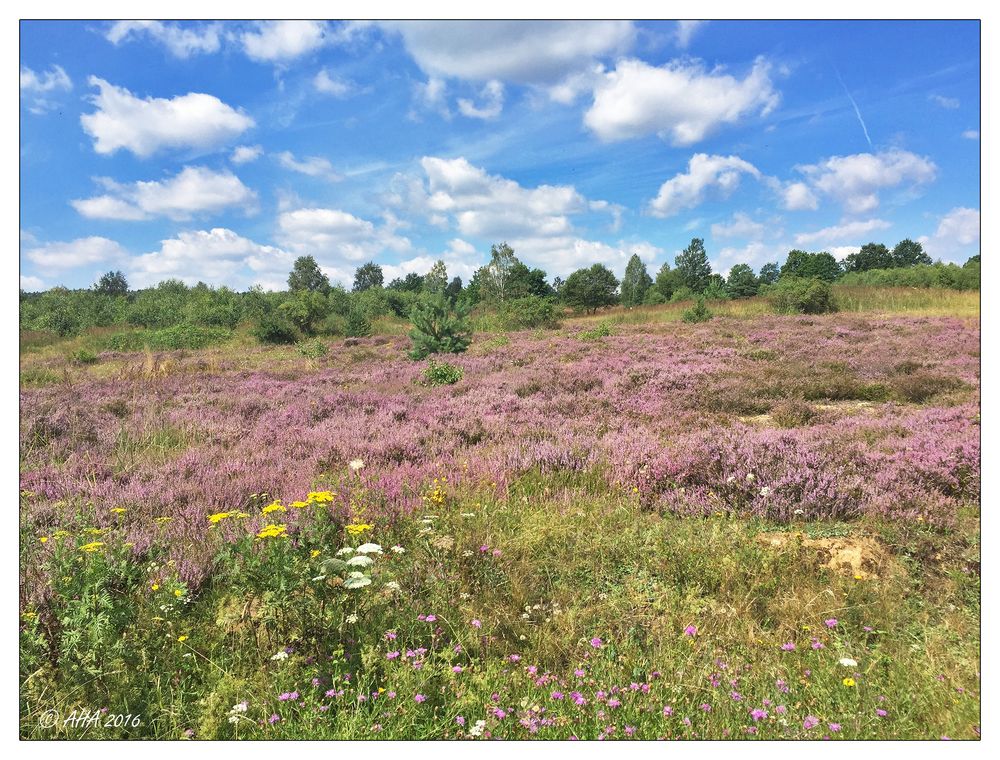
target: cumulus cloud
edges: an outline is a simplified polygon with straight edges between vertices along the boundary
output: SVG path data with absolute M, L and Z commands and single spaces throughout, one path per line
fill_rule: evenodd
M 103 237 L 93 236 L 66 242 L 53 242 L 28 249 L 23 253 L 28 259 L 41 267 L 54 270 L 67 269 L 98 263 L 124 259 L 127 255 L 126 250 L 117 242 Z
M 796 168 L 806 179 L 813 189 L 840 202 L 849 213 L 860 214 L 869 212 L 878 207 L 880 190 L 905 184 L 911 188 L 935 180 L 937 167 L 931 160 L 901 149 L 892 149 L 878 153 L 864 153 L 845 156 L 834 156 L 812 165 L 803 165 Z
M 239 165 L 255 161 L 262 155 L 263 149 L 260 145 L 246 146 L 245 145 L 236 147 L 230 157 L 232 163 Z
M 465 241 L 457 238 L 450 241 L 447 249 L 437 255 L 425 254 L 401 261 L 396 264 L 383 264 L 382 269 L 387 283 L 396 278 L 403 278 L 412 272 L 424 276 L 439 259 L 445 263 L 449 280 L 456 276 L 460 277 L 466 285 L 470 281 L 476 270 L 486 263 L 486 256 L 477 253 L 475 248 Z
M 496 80 L 491 80 L 484 87 L 480 93 L 481 105 L 476 105 L 472 100 L 461 98 L 457 101 L 459 110 L 464 116 L 485 120 L 491 120 L 497 118 L 502 111 L 504 99 L 504 89 L 502 83 Z
M 412 246 L 407 238 L 396 235 L 391 225 L 378 227 L 371 222 L 338 209 L 313 207 L 292 210 L 281 213 L 278 219 L 279 241 L 295 253 L 314 255 L 320 263 L 332 266 L 345 260 L 355 262 L 377 257 L 382 252 L 388 250 L 399 253 L 409 251 Z
M 764 225 L 751 219 L 746 213 L 736 212 L 730 221 L 725 223 L 716 223 L 711 225 L 711 233 L 714 238 L 731 238 L 758 239 L 764 236 L 766 229 Z
M 664 251 L 645 241 L 618 241 L 614 244 L 572 236 L 544 237 L 514 238 L 508 241 L 519 259 L 529 264 L 542 267 L 550 277 L 559 276 L 564 278 L 575 270 L 600 263 L 612 270 L 618 277 L 622 276 L 629 260 L 634 253 L 649 264 Z
M 762 176 L 758 169 L 748 162 L 734 155 L 729 156 L 711 155 L 700 153 L 691 157 L 688 164 L 688 171 L 677 175 L 663 183 L 656 198 L 650 201 L 648 206 L 649 212 L 654 216 L 662 218 L 674 215 L 685 209 L 694 208 L 705 200 L 710 192 L 722 198 L 728 197 L 739 186 L 741 175 L 746 174 L 758 179 Z
M 111 42 L 117 46 L 123 42 L 146 36 L 164 45 L 171 54 L 178 58 L 185 59 L 198 54 L 214 53 L 220 49 L 220 25 L 215 23 L 195 26 L 185 26 L 157 21 L 131 21 L 126 20 L 114 22 L 109 28 L 105 36 Z
M 433 77 L 452 78 L 482 82 L 493 80 L 530 85 L 554 85 L 603 56 L 620 54 L 630 47 L 635 37 L 635 29 L 629 21 L 408 21 L 404 22 L 383 22 L 382 26 L 400 33 L 407 50 L 424 72 Z
M 128 280 L 140 287 L 147 287 L 168 278 L 179 278 L 191 285 L 201 280 L 207 283 L 235 287 L 249 284 L 245 269 L 272 274 L 289 271 L 294 260 L 292 255 L 276 247 L 259 244 L 226 228 L 214 228 L 207 231 L 182 231 L 175 237 L 161 241 L 161 249 L 132 258 L 129 263 Z
M 348 81 L 331 75 L 328 70 L 324 68 L 317 73 L 313 80 L 313 85 L 318 92 L 338 98 L 343 98 L 350 94 L 354 90 L 354 85 Z
M 965 260 L 970 253 L 977 252 L 980 239 L 980 209 L 958 207 L 951 210 L 941 218 L 933 236 L 923 236 L 917 239 L 931 257 L 955 261 Z
M 45 287 L 43 280 L 34 276 L 20 275 L 19 282 L 20 289 L 29 292 L 37 292 L 42 291 Z
M 190 93 L 169 99 L 148 97 L 139 99 L 126 89 L 92 75 L 88 81 L 99 93 L 89 98 L 98 110 L 79 117 L 84 130 L 94 138 L 94 148 L 97 153 L 109 155 L 121 149 L 129 150 L 141 159 L 166 148 L 191 148 L 206 149 L 218 147 L 254 126 L 254 120 L 211 95 L 200 93 Z
M 238 37 L 247 56 L 255 60 L 271 62 L 290 60 L 313 51 L 326 44 L 328 31 L 326 22 L 311 20 L 285 20 L 258 22 L 253 31 L 245 31 Z
M 808 185 L 802 182 L 790 182 L 783 186 L 779 184 L 779 192 L 783 208 L 787 210 L 814 210 L 818 209 L 819 201 L 815 193 L 810 189 Z
M 697 20 L 681 20 L 677 22 L 676 41 L 678 46 L 682 48 L 687 48 L 696 31 L 708 22 Z
M 770 79 L 770 64 L 759 58 L 745 78 L 740 79 L 717 70 L 708 71 L 699 62 L 675 61 L 658 68 L 635 58 L 618 61 L 616 69 L 603 75 L 594 89 L 594 102 L 583 118 L 585 125 L 604 141 L 615 141 L 655 134 L 676 146 L 687 146 L 698 142 L 724 125 L 732 125 L 753 114 L 768 114 L 781 99 Z
M 188 220 L 195 216 L 217 213 L 231 206 L 243 206 L 249 210 L 255 210 L 257 195 L 229 171 L 216 171 L 203 167 L 187 167 L 170 179 L 159 181 L 144 181 L 128 184 L 120 184 L 108 179 L 99 180 L 109 192 L 92 198 L 72 200 L 71 205 L 82 215 L 89 218 L 124 220 L 141 220 L 162 216 L 175 220 Z
M 20 98 L 25 104 L 29 111 L 36 114 L 42 114 L 54 108 L 55 104 L 49 99 L 50 95 L 59 92 L 69 92 L 72 88 L 72 81 L 63 68 L 57 65 L 53 65 L 46 71 L 38 73 L 28 67 L 21 65 L 19 75 Z
M 733 246 L 723 247 L 711 260 L 714 271 L 728 275 L 729 270 L 735 265 L 741 263 L 747 264 L 757 271 L 767 262 L 783 262 L 786 257 L 790 247 L 787 243 L 766 243 L 759 241 L 752 241 L 743 246 Z
M 329 160 L 316 156 L 309 157 L 299 160 L 289 151 L 277 154 L 278 163 L 284 168 L 302 174 L 331 181 L 338 181 L 343 178 L 337 174 Z
M 874 231 L 887 229 L 892 226 L 889 222 L 879 219 L 872 219 L 863 221 L 845 221 L 838 225 L 830 226 L 811 233 L 801 233 L 795 236 L 796 245 L 811 245 L 818 242 L 827 243 L 842 242 L 849 239 L 856 239 L 865 236 Z

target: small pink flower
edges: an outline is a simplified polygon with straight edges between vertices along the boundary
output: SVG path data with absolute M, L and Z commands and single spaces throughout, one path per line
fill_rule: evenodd
M 475 628 L 479 629 L 483 626 L 482 625 L 481 621 L 477 619 L 473 619 L 470 624 Z
M 673 712 L 672 707 L 668 705 L 663 707 L 662 713 L 664 717 L 667 717 L 672 716 Z
M 693 637 L 697 635 L 698 630 L 697 626 L 692 625 L 688 625 L 684 630 L 684 635 L 691 637 Z
M 418 703 L 423 703 L 428 698 L 424 695 L 419 693 L 414 696 L 414 700 Z
M 803 724 L 803 729 L 809 730 L 818 725 L 820 721 L 817 717 L 809 715 L 804 719 Z
M 593 637 L 590 641 L 591 646 L 598 649 L 602 646 L 603 643 L 601 639 L 597 637 Z
M 885 718 L 888 714 L 886 710 L 879 708 L 880 709 L 876 709 L 876 715 L 881 718 Z
M 386 659 L 388 660 L 392 660 L 397 658 L 401 655 L 399 651 L 393 651 L 386 654 Z
M 837 626 L 838 622 L 837 618 L 831 618 L 824 621 L 825 625 L 829 628 L 833 628 Z
M 463 672 L 463 668 L 457 665 L 452 667 L 452 672 L 458 674 Z
M 781 645 L 781 649 L 784 651 L 794 651 L 796 647 L 793 642 L 787 642 Z
M 437 619 L 435 615 L 431 614 L 432 615 L 428 615 L 423 619 L 427 622 L 431 623 L 436 621 Z

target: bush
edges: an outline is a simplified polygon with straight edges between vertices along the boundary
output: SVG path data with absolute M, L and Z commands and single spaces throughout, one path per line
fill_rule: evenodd
M 817 415 L 816 409 L 804 401 L 796 399 L 788 399 L 775 406 L 771 411 L 772 420 L 781 428 L 790 428 L 799 427 L 809 424 Z
M 329 350 L 327 344 L 318 339 L 313 339 L 308 341 L 304 341 L 296 344 L 296 350 L 304 357 L 311 360 L 317 360 L 327 355 Z
M 777 283 L 767 288 L 766 296 L 773 309 L 778 313 L 787 314 L 820 314 L 838 311 L 829 282 L 816 278 L 782 277 Z
M 643 300 L 643 305 L 652 306 L 665 304 L 667 300 L 659 290 L 652 286 L 647 292 Z
M 372 325 L 369 319 L 363 311 L 359 309 L 352 309 L 347 316 L 345 323 L 345 332 L 348 337 L 366 337 L 372 335 Z
M 611 323 L 607 320 L 602 320 L 597 326 L 589 330 L 583 331 L 577 334 L 577 338 L 581 340 L 595 340 L 604 337 L 612 336 L 613 332 Z
M 467 324 L 468 308 L 460 305 L 452 309 L 442 293 L 425 298 L 415 305 L 410 316 L 413 327 L 409 334 L 413 345 L 408 355 L 415 360 L 424 358 L 430 354 L 445 353 L 460 353 L 466 350 L 471 340 L 471 332 Z
M 669 300 L 672 303 L 693 299 L 695 294 L 688 286 L 680 286 L 674 290 Z
M 72 354 L 73 361 L 79 364 L 95 364 L 98 360 L 97 355 L 92 351 L 88 349 L 82 348 Z
M 559 327 L 559 321 L 556 307 L 551 299 L 529 295 L 502 303 L 496 316 L 500 330 L 509 331 L 538 328 L 554 329 Z
M 423 381 L 425 385 L 433 386 L 437 386 L 457 383 L 464 375 L 464 371 L 461 367 L 445 362 L 435 362 L 432 358 L 428 365 L 423 371 Z
M 687 309 L 682 313 L 682 320 L 687 323 L 698 323 L 711 320 L 714 316 L 705 303 L 704 297 L 699 297 L 694 306 Z
M 964 385 L 958 378 L 936 374 L 924 371 L 915 371 L 909 374 L 902 375 L 893 379 L 892 384 L 893 391 L 900 400 L 913 403 L 922 403 L 941 393 L 957 390 Z
M 165 350 L 198 349 L 229 339 L 232 334 L 230 330 L 223 328 L 202 327 L 183 324 L 158 330 L 141 330 L 116 334 L 109 337 L 106 344 L 108 349 L 121 352 L 138 351 L 147 348 L 151 350 Z
M 730 295 L 724 284 L 721 284 L 716 281 L 711 281 L 703 293 L 703 298 L 710 300 L 730 300 Z
M 273 313 L 263 316 L 250 332 L 262 343 L 275 344 L 294 344 L 298 339 L 298 333 L 293 324 L 279 313 Z

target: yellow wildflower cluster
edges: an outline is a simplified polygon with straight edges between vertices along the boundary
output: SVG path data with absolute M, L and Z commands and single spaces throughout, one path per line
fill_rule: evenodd
M 268 538 L 287 538 L 286 528 L 286 524 L 275 525 L 277 524 L 270 524 L 257 533 L 257 539 L 260 540 Z
M 276 500 L 266 506 L 262 510 L 262 514 L 265 515 L 275 512 L 285 512 L 288 510 L 282 505 L 280 500 Z
M 57 540 L 63 538 L 67 537 L 71 534 L 68 531 L 61 529 L 56 531 L 52 534 L 52 538 Z
M 85 544 L 78 548 L 85 552 L 92 553 L 100 550 L 105 544 L 104 542 L 96 541 Z
M 154 521 L 158 524 L 165 524 L 171 522 L 172 518 L 168 516 L 155 517 Z
M 307 496 L 307 502 L 319 504 L 332 503 L 334 499 L 333 494 L 329 491 L 320 491 L 318 492 L 310 492 Z
M 217 524 L 223 520 L 229 518 L 244 519 L 250 517 L 249 513 L 242 512 L 237 510 L 224 512 L 208 515 L 208 519 L 211 524 Z
M 373 529 L 375 525 L 362 523 L 357 523 L 353 524 L 347 524 L 346 529 L 350 535 L 355 537 Z
M 437 506 L 444 504 L 446 496 L 445 486 L 447 482 L 447 477 L 434 478 L 432 489 L 427 492 L 423 497 L 425 501 Z
M 110 509 L 111 512 L 115 514 L 123 514 L 127 511 L 126 508 L 120 507 L 115 507 Z

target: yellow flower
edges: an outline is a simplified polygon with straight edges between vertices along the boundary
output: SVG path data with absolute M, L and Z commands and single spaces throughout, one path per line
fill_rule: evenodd
M 37 617 L 37 613 L 29 611 L 25 611 L 22 615 L 24 619 L 29 620 L 33 619 Z
M 853 687 L 857 684 L 854 679 L 850 677 L 845 677 L 842 682 L 845 687 Z
M 189 636 L 185 635 L 182 635 L 177 638 L 178 643 L 179 642 L 183 642 L 187 640 Z
M 230 516 L 234 517 L 238 519 L 245 519 L 250 517 L 249 513 L 237 511 L 230 513 Z
M 179 588 L 175 589 L 173 593 L 174 593 L 175 597 L 179 597 L 183 596 L 184 592 L 184 590 Z
M 276 525 L 274 524 L 269 524 L 257 534 L 257 539 L 274 538 L 287 537 L 285 524 Z
M 85 552 L 92 553 L 100 550 L 100 546 L 101 547 L 105 546 L 104 542 L 91 542 L 79 547 L 80 550 Z
M 863 578 L 863 576 L 861 574 L 857 573 L 854 575 L 854 579 L 857 580 L 862 580 Z
M 110 509 L 111 512 L 115 514 L 123 514 L 127 511 L 125 508 L 119 507 L 115 507 Z
M 307 496 L 307 502 L 322 503 L 331 503 L 333 500 L 333 494 L 329 491 L 321 491 L 319 492 L 310 492 Z
M 46 536 L 43 536 L 39 539 L 41 543 L 45 543 L 50 539 Z
M 155 591 L 159 590 L 160 586 L 159 584 L 154 582 L 151 586 L 151 590 Z
M 309 502 L 307 501 L 294 501 L 289 505 L 297 509 L 300 509 L 308 506 Z
M 345 527 L 351 536 L 358 536 L 373 529 L 374 525 L 361 523 L 359 524 L 349 524 Z
M 312 550 L 310 555 L 312 559 L 320 555 L 320 550 L 316 549 L 313 550 Z
M 211 524 L 217 524 L 222 520 L 227 518 L 231 516 L 231 512 L 221 512 L 208 515 L 208 519 Z
M 810 631 L 811 629 L 811 627 L 807 625 L 803 625 L 802 628 L 803 631 Z
M 172 518 L 168 516 L 159 516 L 161 517 L 156 517 L 154 521 L 159 524 L 163 524 L 172 521 Z
M 53 533 L 52 537 L 56 539 L 60 539 L 69 536 L 70 534 L 68 531 L 60 529 Z
M 280 503 L 280 500 L 276 500 L 262 509 L 262 514 L 266 515 L 275 512 L 287 512 L 286 508 Z

